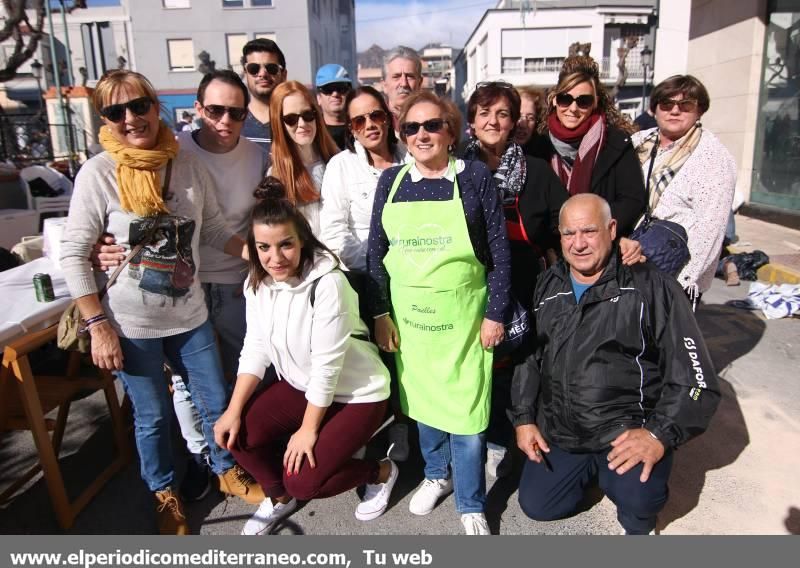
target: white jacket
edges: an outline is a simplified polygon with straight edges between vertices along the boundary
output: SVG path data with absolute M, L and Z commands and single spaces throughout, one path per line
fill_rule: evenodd
M 274 364 L 279 376 L 293 387 L 306 393 L 306 399 L 315 406 L 328 407 L 332 402 L 347 403 L 379 402 L 389 397 L 389 373 L 379 357 L 377 347 L 372 343 L 352 336 L 369 334 L 366 326 L 359 317 L 358 298 L 341 271 L 335 270 L 336 262 L 327 253 L 316 256 L 313 266 L 300 278 L 292 278 L 285 282 L 276 282 L 268 275 L 255 292 L 245 283 L 247 330 L 240 358 L 238 373 L 249 373 L 262 378 L 269 364 Z M 309 303 L 312 283 L 320 278 L 316 289 L 314 307 Z
M 366 254 L 375 192 L 379 177 L 384 172 L 370 165 L 366 151 L 359 142 L 355 141 L 355 153 L 348 150 L 343 151 L 331 158 L 326 168 L 322 184 L 321 239 L 330 249 L 338 255 L 347 267 L 353 270 L 366 270 Z M 394 165 L 402 164 L 406 151 L 398 145 L 393 160 Z
M 653 213 L 654 217 L 679 223 L 686 229 L 691 257 L 678 276 L 678 281 L 684 289 L 696 288 L 701 294 L 711 286 L 721 250 L 728 218 L 731 212 L 736 180 L 736 164 L 730 153 L 714 134 L 704 128 L 699 144 L 690 157 L 665 189 Z M 654 129 L 632 134 L 632 142 L 636 148 Z M 645 177 L 649 168 L 649 159 L 641 166 Z M 656 159 L 656 164 L 669 152 L 659 153 Z

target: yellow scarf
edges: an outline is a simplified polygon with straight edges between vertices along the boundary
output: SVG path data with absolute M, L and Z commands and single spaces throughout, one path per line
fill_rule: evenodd
M 122 210 L 131 212 L 142 217 L 151 216 L 168 212 L 163 200 L 158 170 L 177 155 L 179 146 L 172 131 L 163 121 L 159 121 L 159 129 L 157 143 L 153 149 L 140 149 L 124 145 L 115 138 L 108 126 L 102 126 L 99 133 L 99 139 L 102 146 L 109 153 L 116 163 L 116 176 Z

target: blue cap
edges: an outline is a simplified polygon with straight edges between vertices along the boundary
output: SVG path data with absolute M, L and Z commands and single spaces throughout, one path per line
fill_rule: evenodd
M 319 68 L 316 74 L 315 83 L 316 87 L 320 87 L 332 83 L 347 83 L 352 85 L 352 80 L 350 79 L 348 71 L 342 66 L 337 64 L 325 64 Z

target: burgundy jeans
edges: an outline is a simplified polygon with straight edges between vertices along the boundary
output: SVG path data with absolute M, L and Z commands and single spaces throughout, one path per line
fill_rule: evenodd
M 301 425 L 307 404 L 305 393 L 294 388 L 285 381 L 279 380 L 253 396 L 244 410 L 236 446 L 232 451 L 236 461 L 258 481 L 267 495 L 274 498 L 288 494 L 302 501 L 334 496 L 361 485 L 376 483 L 379 472 L 378 462 L 355 459 L 351 456 L 368 442 L 373 433 L 381 424 L 385 416 L 387 401 L 345 404 L 334 402 L 326 411 L 313 452 L 317 466 L 312 469 L 305 458 L 298 474 L 287 477 L 283 468 L 283 457 L 287 440 Z

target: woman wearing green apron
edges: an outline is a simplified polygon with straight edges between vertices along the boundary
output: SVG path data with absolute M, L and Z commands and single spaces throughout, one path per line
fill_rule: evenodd
M 490 534 L 483 511 L 485 500 L 484 454 L 490 403 L 492 349 L 503 340 L 503 318 L 508 302 L 510 282 L 510 258 L 502 209 L 490 171 L 480 162 L 456 160 L 449 155 L 458 142 L 461 121 L 454 106 L 429 92 L 411 94 L 400 117 L 401 136 L 415 162 L 387 169 L 381 177 L 376 190 L 369 240 L 367 263 L 371 278 L 370 302 L 375 318 L 375 336 L 380 348 L 397 354 L 401 409 L 418 423 L 420 444 L 425 463 L 425 480 L 408 505 L 413 514 L 430 514 L 439 499 L 455 489 L 456 506 L 467 534 Z

